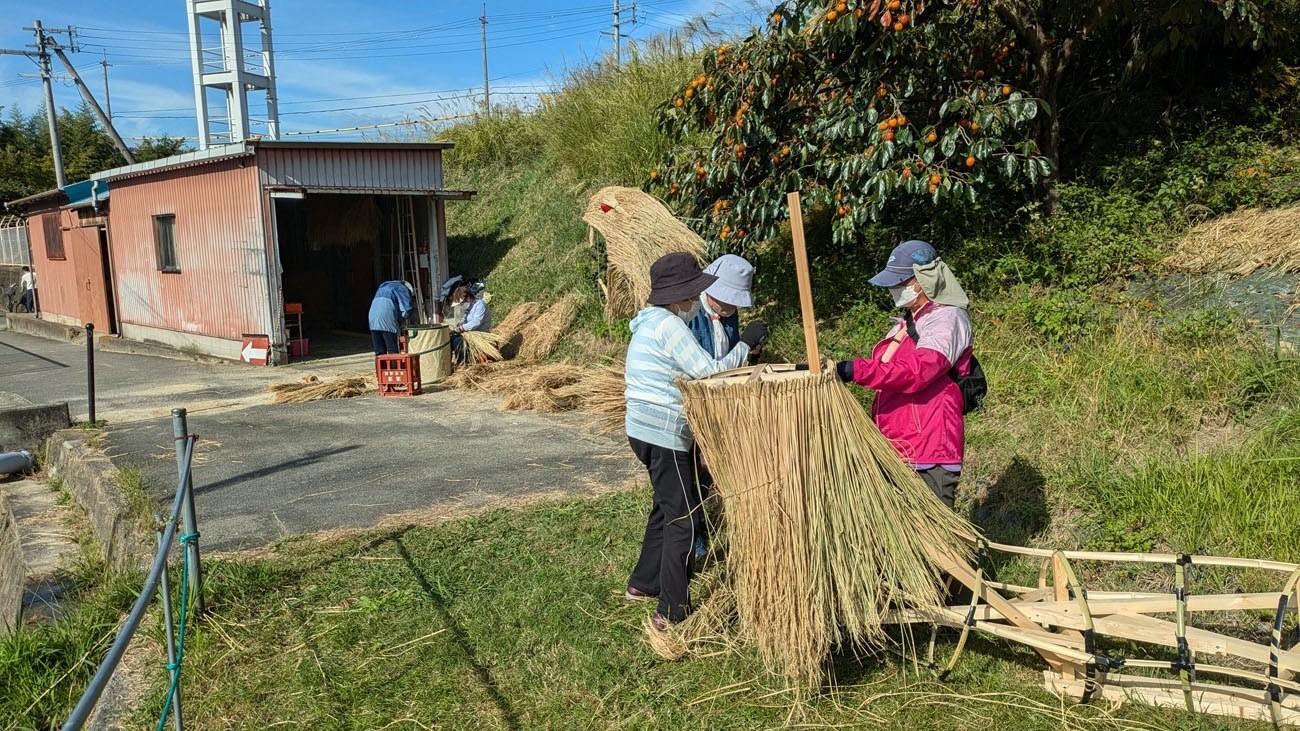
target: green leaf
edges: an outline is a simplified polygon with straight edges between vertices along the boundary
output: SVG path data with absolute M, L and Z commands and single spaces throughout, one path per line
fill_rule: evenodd
M 955 154 L 959 131 L 955 126 L 946 131 L 940 142 L 940 150 L 945 157 L 950 157 Z
M 1010 178 L 1015 176 L 1017 165 L 1017 161 L 1014 155 L 1010 154 L 1006 154 L 1003 158 L 1003 171 L 1006 177 Z

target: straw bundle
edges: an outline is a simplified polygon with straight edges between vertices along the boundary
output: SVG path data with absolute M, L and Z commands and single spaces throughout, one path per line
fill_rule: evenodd
M 664 631 L 655 630 L 648 615 L 645 620 L 645 637 L 652 651 L 665 660 L 674 661 L 687 656 L 706 657 L 732 650 L 738 638 L 735 631 L 736 615 L 736 597 L 720 564 L 717 569 L 697 577 L 692 583 L 692 593 L 699 599 L 695 609 L 683 622 L 670 626 Z
M 1166 258 L 1164 263 L 1173 269 L 1195 273 L 1219 271 L 1243 277 L 1261 268 L 1284 272 L 1300 272 L 1300 205 L 1272 210 L 1244 209 L 1197 225 L 1180 240 L 1173 254 Z
M 549 307 L 520 332 L 522 340 L 517 357 L 523 360 L 535 361 L 544 359 L 550 354 L 560 339 L 568 330 L 577 314 L 580 303 L 580 296 L 575 293 L 570 293 Z
M 349 398 L 371 392 L 377 389 L 373 374 L 360 374 L 322 381 L 315 376 L 306 376 L 299 382 L 275 384 L 268 387 L 272 402 L 277 404 L 290 403 L 302 403 L 314 401 Z
M 501 349 L 508 340 L 498 333 L 477 331 L 466 331 L 461 333 L 465 349 L 465 355 L 467 363 L 475 363 L 479 364 L 504 360 Z
M 681 383 L 688 419 L 714 477 L 727 514 L 728 559 L 742 630 L 755 644 L 768 665 L 799 687 L 812 688 L 823 681 L 823 664 L 833 646 L 848 642 L 868 649 L 887 640 L 883 628 L 891 606 L 928 608 L 940 605 L 942 572 L 935 557 L 969 558 L 976 530 L 935 498 L 912 469 L 906 466 L 835 375 L 788 372 L 753 378 L 731 377 Z
M 592 416 L 592 426 L 600 433 L 619 433 L 623 430 L 626 410 L 624 370 L 622 362 L 597 367 L 586 371 L 579 381 L 556 390 L 555 395 L 561 399 L 572 399 L 578 409 Z
M 698 259 L 704 255 L 706 244 L 698 235 L 675 217 L 663 203 L 638 188 L 606 187 L 591 196 L 582 218 L 605 238 L 609 279 L 607 296 L 610 315 L 629 316 L 646 302 L 650 292 L 649 269 L 652 263 L 665 254 L 682 251 L 691 253 Z
M 503 320 L 494 326 L 494 331 L 507 340 L 511 340 L 514 336 L 518 334 L 536 317 L 540 310 L 539 304 L 535 302 L 523 302 L 513 307 Z

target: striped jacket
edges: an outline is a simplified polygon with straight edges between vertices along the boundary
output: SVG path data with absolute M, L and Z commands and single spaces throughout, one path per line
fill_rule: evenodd
M 626 431 L 628 436 L 661 447 L 681 451 L 689 450 L 694 441 L 685 417 L 681 393 L 674 382 L 679 378 L 698 379 L 743 365 L 749 353 L 749 346 L 741 342 L 722 359 L 716 360 L 702 349 L 685 323 L 667 308 L 650 306 L 641 311 L 630 323 L 632 335 L 627 354 L 625 371 Z

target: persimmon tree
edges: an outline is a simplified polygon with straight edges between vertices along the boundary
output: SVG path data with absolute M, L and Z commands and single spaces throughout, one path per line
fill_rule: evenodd
M 662 166 L 651 172 L 652 188 L 689 214 L 703 219 L 706 232 L 734 247 L 771 237 L 785 216 L 784 192 L 800 189 L 813 204 L 824 204 L 835 211 L 834 236 L 837 241 L 851 240 L 859 224 L 877 218 L 893 199 L 972 200 L 997 179 L 1034 183 L 1051 174 L 1051 164 L 1039 153 L 1030 125 L 1043 109 L 1040 102 L 1000 76 L 978 72 L 969 58 L 982 35 L 978 14 L 964 4 L 914 0 L 840 0 L 834 3 L 793 0 L 775 7 L 766 30 L 735 46 L 722 46 L 704 57 L 701 70 L 662 109 L 663 130 L 678 140 L 698 142 L 676 147 Z
M 1098 64 L 1122 69 L 1124 73 L 1212 38 L 1223 47 L 1254 47 L 1279 34 L 1268 20 L 1272 0 L 788 0 L 774 7 L 765 28 L 738 44 L 722 46 L 705 55 L 700 68 L 661 109 L 661 128 L 679 144 L 650 175 L 650 188 L 700 223 L 701 230 L 733 248 L 770 237 L 784 218 L 784 193 L 792 189 L 833 210 L 835 241 L 850 241 L 865 221 L 878 219 L 892 202 L 974 200 L 1002 187 L 1038 188 L 1051 211 L 1062 142 L 1061 96 L 1064 82 L 1090 49 Z M 1105 79 L 1104 93 L 1118 85 L 1117 76 Z

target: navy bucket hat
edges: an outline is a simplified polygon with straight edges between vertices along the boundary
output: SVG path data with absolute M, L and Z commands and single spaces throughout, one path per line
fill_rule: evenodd
M 931 244 L 918 240 L 908 240 L 895 247 L 891 253 L 884 269 L 874 276 L 868 281 L 873 285 L 886 288 L 899 286 L 914 277 L 913 266 L 930 264 L 938 257 L 938 253 Z

